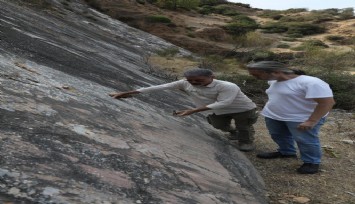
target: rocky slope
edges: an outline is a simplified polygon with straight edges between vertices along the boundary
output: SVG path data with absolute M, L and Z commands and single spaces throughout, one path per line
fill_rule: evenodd
M 135 29 L 89 8 L 79 0 L 71 0 L 70 4 L 54 0 L 44 8 L 25 7 L 22 1 L 0 0 L 0 142 L 0 200 L 4 203 L 239 203 L 267 203 L 264 194 L 264 184 L 258 173 L 244 156 L 221 137 L 221 133 L 211 128 L 201 114 L 184 118 L 176 118 L 171 115 L 172 110 L 192 106 L 180 92 L 165 92 L 152 95 L 144 95 L 128 100 L 112 100 L 107 94 L 115 90 L 123 91 L 164 82 L 160 79 L 145 73 L 149 67 L 144 59 L 146 55 L 161 49 L 174 46 L 159 38 Z M 188 51 L 179 48 L 181 55 L 191 55 Z

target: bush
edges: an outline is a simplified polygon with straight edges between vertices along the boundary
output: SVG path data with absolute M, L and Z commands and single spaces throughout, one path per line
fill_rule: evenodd
M 228 33 L 238 36 L 243 35 L 248 32 L 253 31 L 259 27 L 255 20 L 243 15 L 233 16 L 233 22 L 226 25 L 224 27 Z
M 262 13 L 258 15 L 258 17 L 267 18 L 269 18 L 274 19 L 279 17 L 282 16 L 283 12 L 282 11 L 270 10 L 263 10 L 263 12 Z
M 277 56 L 274 52 L 267 50 L 257 50 L 259 51 L 254 51 L 251 57 L 251 60 L 256 62 L 257 61 L 270 61 L 277 60 Z
M 293 13 L 291 14 L 296 13 L 306 12 L 309 10 L 306 8 L 290 8 L 292 9 L 288 9 L 284 12 L 287 13 Z
M 338 71 L 351 70 L 354 66 L 355 68 L 355 61 L 353 60 L 355 57 L 355 50 L 345 52 L 341 52 L 329 51 L 322 49 L 310 49 L 305 52 L 305 53 L 304 57 L 297 62 L 296 63 L 300 63 L 306 65 L 304 66 L 316 68 L 323 70 L 323 72 L 328 72 L 330 73 L 334 71 Z
M 318 25 L 316 25 L 308 23 L 290 23 L 286 25 L 288 26 L 287 34 L 293 34 L 295 33 L 304 35 L 308 35 L 324 33 L 325 32 L 325 28 Z
M 157 53 L 159 56 L 166 57 L 172 57 L 179 53 L 179 49 L 175 47 L 169 47 L 171 48 L 167 48 L 162 50 L 157 51 Z
M 310 71 L 306 71 L 311 75 L 317 77 L 327 82 L 330 86 L 333 92 L 336 103 L 334 108 L 337 108 L 347 110 L 355 110 L 355 75 L 351 75 L 350 73 L 338 71 L 329 72 L 325 72 L 321 69 L 313 69 Z
M 187 9 L 187 10 L 191 9 L 195 9 L 199 6 L 200 2 L 200 0 L 178 0 L 178 6 L 181 8 Z
M 288 44 L 283 43 L 278 45 L 277 44 L 277 48 L 290 48 L 290 45 Z
M 287 31 L 288 30 L 288 26 L 283 23 L 275 22 L 277 23 L 268 23 L 265 25 L 261 27 L 262 31 L 262 32 L 267 33 L 283 33 Z
M 289 42 L 293 42 L 297 41 L 297 39 L 293 37 L 286 37 L 288 38 L 284 38 L 281 40 Z
M 236 9 L 226 4 L 222 4 L 220 5 L 214 6 L 213 8 L 213 12 L 219 14 L 230 16 L 239 15 L 239 14 L 236 10 Z
M 264 36 L 257 32 L 249 32 L 243 35 L 237 36 L 234 39 L 234 41 L 236 45 L 236 47 L 263 47 L 271 45 L 274 41 L 273 39 L 262 37 Z
M 234 38 L 234 42 L 236 43 L 236 47 L 265 47 L 270 45 L 275 42 L 274 41 L 273 39 L 262 37 L 264 36 L 257 32 L 249 32 L 245 34 L 238 36 Z
M 204 6 L 198 8 L 197 11 L 202 14 L 205 15 L 207 15 L 213 13 L 214 10 L 213 7 L 212 7 L 208 5 L 204 5 Z
M 227 0 L 200 0 L 200 6 L 208 5 L 211 6 L 222 4 L 224 4 L 228 3 Z
M 157 0 L 157 4 L 160 8 L 161 7 L 168 9 L 176 10 L 178 7 L 186 9 L 194 9 L 198 7 L 200 3 L 200 0 Z
M 297 33 L 293 33 L 285 35 L 290 38 L 297 39 L 295 38 L 300 38 L 304 37 L 303 34 Z
M 230 75 L 223 74 L 215 76 L 217 79 L 222 80 L 228 81 L 236 84 L 240 87 L 243 93 L 244 93 L 255 102 L 259 106 L 264 106 L 267 100 L 267 96 L 265 92 L 265 91 L 269 86 L 266 81 L 256 79 L 253 76 L 240 74 L 236 75 Z
M 155 16 L 150 16 L 146 17 L 146 20 L 151 23 L 171 23 L 171 20 L 167 17 L 159 15 L 153 15 Z
M 343 9 L 339 15 L 339 18 L 342 20 L 351 19 L 355 18 L 354 13 L 354 8 L 345 8 L 347 9 Z
M 295 48 L 292 49 L 295 50 L 308 50 L 315 49 L 326 48 L 330 47 L 323 42 L 319 40 L 308 40 L 304 42 L 299 46 Z

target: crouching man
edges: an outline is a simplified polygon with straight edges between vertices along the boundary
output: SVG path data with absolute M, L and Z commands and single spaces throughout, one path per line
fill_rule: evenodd
M 254 140 L 255 131 L 254 130 L 253 125 L 257 120 L 258 116 L 255 103 L 250 100 L 240 89 L 236 84 L 230 82 L 214 79 L 214 75 L 211 70 L 199 68 L 195 68 L 184 72 L 185 79 L 160 85 L 148 87 L 126 92 L 114 93 L 110 94 L 110 96 L 117 99 L 129 97 L 135 94 L 166 90 L 181 90 L 189 96 L 195 104 L 196 108 L 192 109 L 175 111 L 175 115 L 180 116 L 187 116 L 198 112 L 207 111 L 212 112 L 207 117 L 208 122 L 214 127 L 226 132 L 230 132 L 230 138 L 240 151 L 251 151 L 255 149 Z M 235 124 L 235 129 L 231 126 L 233 120 Z

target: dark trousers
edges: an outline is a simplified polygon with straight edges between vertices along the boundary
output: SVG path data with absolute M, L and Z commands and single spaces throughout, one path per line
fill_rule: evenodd
M 258 116 L 256 109 L 253 109 L 248 111 L 237 113 L 233 113 L 220 115 L 212 114 L 208 115 L 207 118 L 208 121 L 214 128 L 219 129 L 223 131 L 230 132 L 234 131 L 236 130 L 232 128 L 231 123 L 232 125 L 232 120 L 234 120 L 236 129 L 238 132 L 238 138 L 239 142 L 244 143 L 252 143 L 254 140 L 255 131 L 252 124 L 256 123 Z

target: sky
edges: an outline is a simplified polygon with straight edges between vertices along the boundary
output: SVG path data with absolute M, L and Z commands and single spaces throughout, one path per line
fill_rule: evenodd
M 340 9 L 352 7 L 353 9 L 355 6 L 355 0 L 227 0 L 231 2 L 236 2 L 248 4 L 252 7 L 255 8 L 265 9 L 280 10 L 284 10 L 292 8 L 305 8 L 309 10 L 318 10 L 332 8 L 336 8 Z

